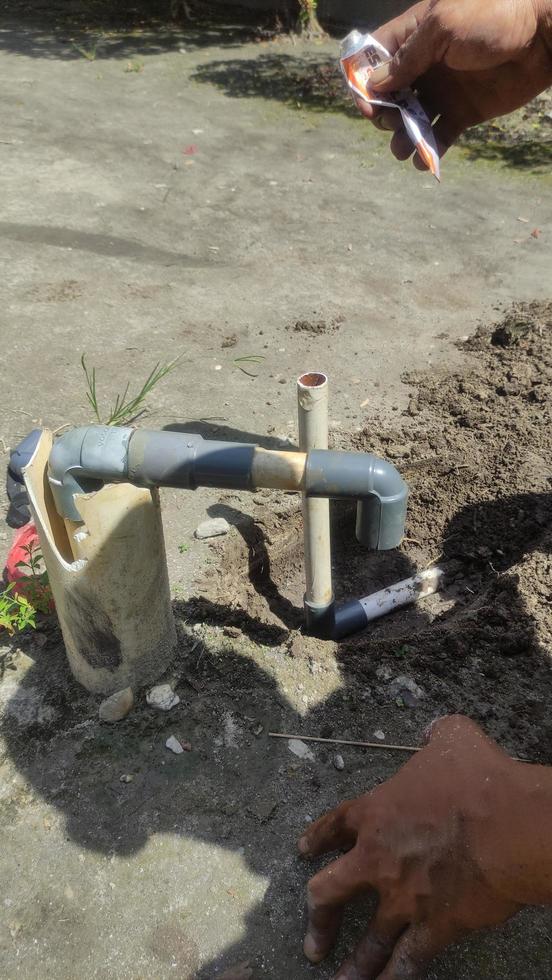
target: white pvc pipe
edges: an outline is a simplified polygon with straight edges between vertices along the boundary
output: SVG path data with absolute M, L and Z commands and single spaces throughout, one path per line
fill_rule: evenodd
M 415 576 L 410 578 L 358 600 L 362 607 L 368 622 L 384 616 L 398 608 L 408 605 L 436 592 L 439 587 L 440 581 L 444 573 L 442 569 L 435 567 L 421 572 Z
M 324 498 L 309 498 L 303 495 L 302 504 L 304 527 L 305 572 L 306 580 L 305 602 L 308 616 L 310 611 L 317 615 L 330 607 L 333 601 L 331 560 L 329 500 Z M 313 450 L 326 450 L 328 446 L 328 379 L 323 373 L 310 372 L 301 376 L 297 383 L 299 433 L 299 447 L 302 452 Z

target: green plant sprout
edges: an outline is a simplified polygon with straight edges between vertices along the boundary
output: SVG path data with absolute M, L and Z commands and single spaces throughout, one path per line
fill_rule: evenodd
M 97 47 L 98 42 L 94 42 L 88 50 L 86 48 L 73 42 L 72 42 L 71 46 L 83 57 L 90 62 L 95 61 L 96 57 Z
M 26 560 L 18 562 L 16 566 L 26 571 L 17 582 L 10 582 L 0 593 L 0 629 L 5 629 L 11 636 L 28 628 L 36 629 L 36 617 L 38 613 L 46 614 L 52 611 L 53 605 L 47 572 L 43 566 L 43 558 L 38 543 L 24 546 Z
M 36 628 L 36 610 L 25 596 L 13 592 L 16 583 L 10 582 L 0 594 L 0 629 L 5 629 L 11 635 L 22 631 L 28 627 Z
M 166 364 L 157 363 L 136 395 L 129 395 L 130 382 L 127 383 L 123 393 L 118 393 L 113 404 L 105 417 L 101 414 L 98 403 L 96 380 L 96 367 L 88 369 L 84 352 L 81 357 L 81 364 L 86 380 L 87 391 L 86 396 L 98 423 L 110 426 L 130 424 L 135 421 L 146 411 L 145 400 L 157 384 L 173 370 L 182 355 L 180 355 Z
M 264 355 L 254 355 L 246 355 L 235 358 L 233 362 L 241 371 L 250 377 L 256 378 L 259 375 L 250 371 L 241 365 L 244 364 L 261 364 L 265 357 Z

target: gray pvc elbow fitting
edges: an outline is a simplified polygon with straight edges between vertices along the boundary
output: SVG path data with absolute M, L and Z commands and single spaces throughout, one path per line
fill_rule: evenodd
M 74 501 L 74 495 L 92 492 L 99 489 L 105 482 L 124 482 L 128 477 L 128 446 L 134 430 L 130 428 L 103 426 L 87 426 L 68 431 L 55 440 L 49 457 L 48 476 L 57 511 L 63 517 L 76 521 L 82 520 Z
M 314 450 L 308 453 L 305 481 L 305 491 L 308 496 L 357 499 L 356 537 L 361 544 L 374 550 L 388 550 L 398 546 L 404 534 L 408 494 L 408 487 L 392 463 L 370 454 Z

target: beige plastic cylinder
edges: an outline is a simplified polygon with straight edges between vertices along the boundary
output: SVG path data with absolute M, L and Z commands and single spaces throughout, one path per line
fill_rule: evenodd
M 305 599 L 309 605 L 322 608 L 331 604 L 333 597 L 331 563 L 330 522 L 329 500 L 308 498 L 303 494 L 302 503 L 304 531 L 305 569 L 306 584 Z M 322 373 L 307 373 L 298 378 L 297 387 L 299 431 L 299 446 L 301 451 L 306 453 L 313 449 L 328 449 L 328 378 Z
M 91 692 L 109 694 L 129 686 L 133 688 L 154 681 L 169 665 L 176 647 L 176 634 L 171 605 L 167 567 L 158 494 L 126 484 L 107 485 L 97 492 L 76 497 L 77 507 L 82 517 L 82 524 L 65 523 L 56 511 L 47 478 L 47 465 L 52 442 L 52 434 L 45 429 L 24 475 L 71 670 L 77 680 Z

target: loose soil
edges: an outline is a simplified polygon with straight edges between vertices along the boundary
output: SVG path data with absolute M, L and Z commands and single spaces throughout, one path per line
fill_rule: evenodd
M 548 705 L 552 696 L 550 551 L 552 510 L 552 431 L 550 409 L 552 390 L 552 304 L 534 304 L 509 310 L 495 326 L 483 326 L 462 347 L 469 352 L 468 369 L 453 374 L 419 373 L 405 376 L 413 391 L 409 406 L 392 430 L 373 417 L 362 432 L 340 438 L 339 447 L 375 452 L 393 460 L 408 481 L 411 493 L 406 538 L 400 549 L 392 554 L 368 555 L 354 540 L 354 514 L 344 507 L 334 510 L 335 575 L 337 598 L 365 594 L 435 562 L 445 567 L 448 581 L 442 595 L 392 617 L 340 645 L 337 652 L 342 668 L 356 684 L 370 686 L 377 705 L 389 702 L 387 675 L 411 674 L 427 693 L 416 711 L 427 720 L 444 712 L 461 711 L 473 716 L 510 749 L 536 759 L 552 762 L 552 727 Z M 298 632 L 303 584 L 301 522 L 292 499 L 274 496 L 265 516 L 241 528 L 242 536 L 220 546 L 222 567 L 206 587 L 207 600 L 226 593 L 233 625 L 258 619 L 257 638 L 277 630 L 295 629 L 289 644 L 293 656 L 309 656 L 315 643 Z M 332 726 L 321 708 L 319 730 L 339 732 L 339 719 Z M 250 567 L 247 582 L 239 581 L 242 567 Z
M 333 317 L 325 318 L 318 314 L 314 311 L 312 318 L 305 318 L 299 319 L 287 325 L 287 329 L 299 333 L 304 333 L 316 335 L 336 332 L 342 326 L 345 321 L 343 315 L 339 314 Z

